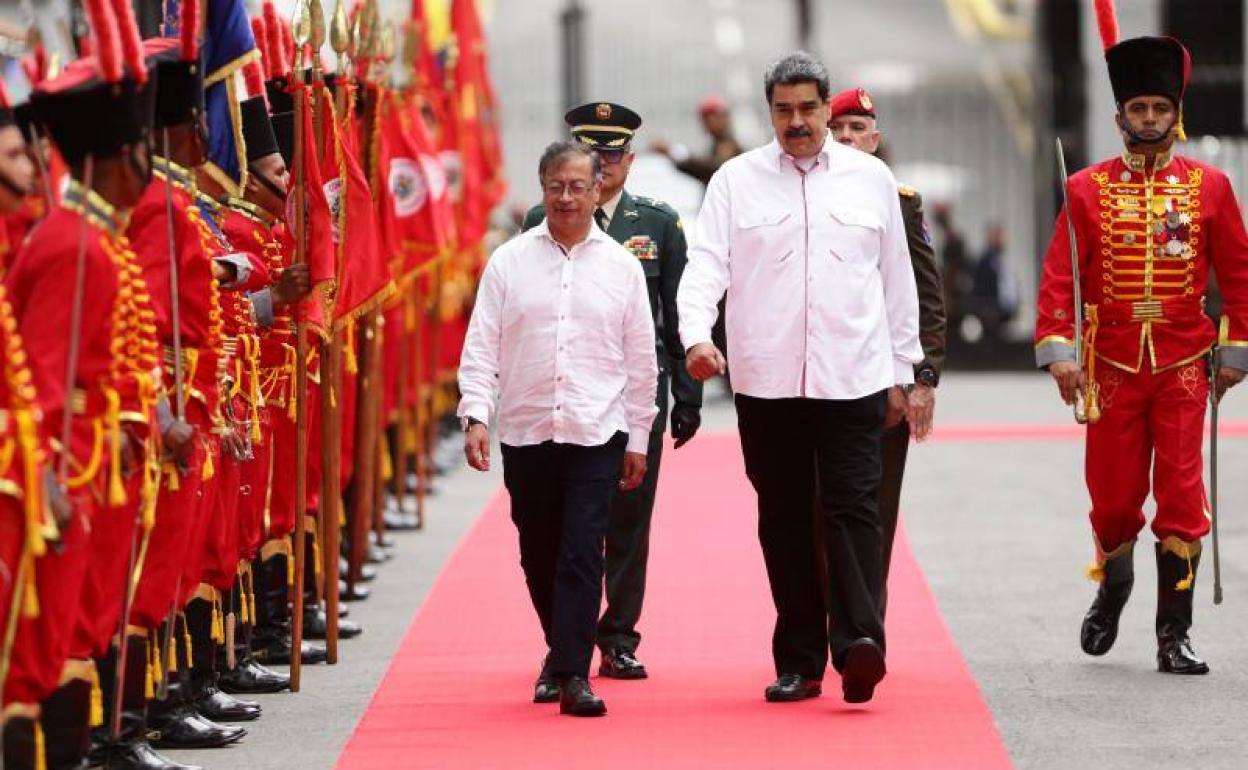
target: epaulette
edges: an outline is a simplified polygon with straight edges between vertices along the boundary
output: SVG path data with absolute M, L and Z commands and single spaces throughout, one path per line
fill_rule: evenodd
M 905 184 L 898 184 L 898 190 L 899 194 L 904 197 L 915 197 L 918 193 L 917 189 Z
M 634 203 L 655 210 L 659 211 L 675 219 L 680 220 L 679 214 L 668 204 L 657 199 L 643 196 L 633 196 Z

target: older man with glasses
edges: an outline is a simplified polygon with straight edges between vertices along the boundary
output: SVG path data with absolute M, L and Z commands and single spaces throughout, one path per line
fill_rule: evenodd
M 625 106 L 596 101 L 572 109 L 564 116 L 576 144 L 593 149 L 601 162 L 602 180 L 593 217 L 601 230 L 622 245 L 635 257 L 644 272 L 655 329 L 658 367 L 657 413 L 648 441 L 646 475 L 638 489 L 618 492 L 613 502 L 606 542 L 606 586 L 607 606 L 598 624 L 597 643 L 603 655 L 599 675 L 620 679 L 644 679 L 649 674 L 635 655 L 641 638 L 637 630 L 644 596 L 649 537 L 668 410 L 669 381 L 673 405 L 671 409 L 671 432 L 677 449 L 693 437 L 699 426 L 703 387 L 687 371 L 679 335 L 676 293 L 687 261 L 685 236 L 679 216 L 670 206 L 653 199 L 633 195 L 624 189 L 633 160 L 632 141 L 642 121 L 638 114 Z M 543 674 L 536 685 L 535 699 L 555 698 L 554 683 Z M 525 230 L 540 224 L 547 214 L 542 204 L 527 213 Z

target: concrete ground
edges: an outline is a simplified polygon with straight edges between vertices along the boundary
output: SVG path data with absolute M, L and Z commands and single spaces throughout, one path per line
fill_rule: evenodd
M 1248 441 L 1224 438 L 1221 449 L 1224 606 L 1211 606 L 1212 564 L 1207 551 L 1197 590 L 1195 646 L 1214 668 L 1211 676 L 1187 679 L 1156 674 L 1152 630 L 1155 575 L 1147 536 L 1138 550 L 1136 595 L 1128 607 L 1117 646 L 1105 659 L 1090 659 L 1078 650 L 1078 625 L 1095 588 L 1082 575 L 1091 553 L 1086 494 L 1081 480 L 1082 444 L 1074 439 L 1019 439 L 987 443 L 938 438 L 912 449 L 904 500 L 904 524 L 952 633 L 983 690 L 1011 756 L 1020 768 L 1085 768 L 1242 767 L 1248 660 L 1241 641 L 1248 636 L 1248 526 L 1238 514 L 1248 503 Z M 330 768 L 368 702 L 409 623 L 445 561 L 501 482 L 498 464 L 490 475 L 459 470 L 443 479 L 441 493 L 432 500 L 425 532 L 395 534 L 397 558 L 383 567 L 370 600 L 352 605 L 352 618 L 366 626 L 363 637 L 342 643 L 342 660 L 336 667 L 305 667 L 302 693 L 260 697 L 266 713 L 240 745 L 225 750 L 171 753 L 180 760 L 215 768 Z M 1039 375 L 949 375 L 940 388 L 936 425 L 1017 424 L 1063 425 L 1071 420 L 1047 379 Z M 712 396 L 705 411 L 706 430 L 733 430 L 735 420 L 729 401 Z M 1248 391 L 1229 396 L 1222 419 L 1248 421 Z

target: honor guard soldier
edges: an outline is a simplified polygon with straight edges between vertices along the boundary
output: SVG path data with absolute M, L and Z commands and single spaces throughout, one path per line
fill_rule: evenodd
M 618 493 L 612 508 L 606 542 L 606 608 L 599 623 L 597 643 L 603 653 L 599 675 L 624 679 L 644 679 L 648 674 L 635 655 L 641 638 L 636 628 L 642 610 L 650 528 L 668 410 L 669 380 L 671 393 L 671 432 L 677 449 L 693 437 L 701 423 L 702 386 L 686 370 L 678 329 L 676 292 L 686 264 L 686 241 L 679 215 L 668 205 L 653 199 L 630 194 L 624 188 L 634 156 L 632 141 L 643 120 L 633 110 L 613 103 L 594 102 L 572 109 L 564 116 L 575 141 L 595 149 L 602 162 L 602 188 L 594 216 L 596 225 L 636 256 L 645 274 L 656 331 L 656 351 L 659 364 L 658 411 L 648 446 L 647 472 L 641 485 L 633 491 Z M 537 686 L 537 699 L 556 697 L 558 693 L 543 671 Z M 523 225 L 526 230 L 538 224 L 546 217 L 543 205 L 530 210 Z
M 931 431 L 937 387 L 945 355 L 946 317 L 941 276 L 924 217 L 922 197 L 915 188 L 902 184 L 898 189 L 907 242 L 918 291 L 920 338 L 925 360 L 914 367 L 914 384 L 905 388 L 895 387 L 890 391 L 889 406 L 881 441 L 882 472 L 879 499 L 880 515 L 883 528 L 885 598 L 891 555 L 898 519 L 901 490 L 910 438 L 925 439 Z M 831 99 L 829 130 L 836 141 L 872 155 L 879 155 L 882 136 L 878 128 L 875 103 L 864 88 L 852 88 L 838 94 Z
M 1125 153 L 1084 169 L 1071 177 L 1045 260 L 1038 301 L 1035 360 L 1053 376 L 1064 401 L 1086 411 L 1086 480 L 1092 503 L 1090 518 L 1095 540 L 1095 564 L 1089 574 L 1100 586 L 1082 625 L 1081 645 L 1090 656 L 1107 654 L 1116 639 L 1119 618 L 1133 586 L 1133 547 L 1146 522 L 1142 508 L 1151 488 L 1157 507 L 1152 523 L 1158 572 L 1156 629 L 1158 670 L 1178 674 L 1205 674 L 1209 669 L 1189 645 L 1194 586 L 1201 555 L 1201 539 L 1210 531 L 1210 515 L 1202 475 L 1202 438 L 1209 387 L 1209 351 L 1218 344 L 1222 363 L 1214 375 L 1217 396 L 1242 379 L 1248 367 L 1248 242 L 1234 190 L 1224 172 L 1174 152 L 1173 143 L 1182 137 L 1183 97 L 1191 66 L 1190 54 L 1179 41 L 1168 37 L 1139 37 L 1118 42 L 1112 8 L 1099 3 L 1098 14 Z M 1216 326 L 1203 311 L 1212 268 L 1225 299 L 1225 315 Z M 1084 319 L 1082 329 L 1074 326 L 1076 294 L 1071 258 L 1077 255 Z M 1078 360 L 1075 334 L 1083 337 L 1082 361 Z

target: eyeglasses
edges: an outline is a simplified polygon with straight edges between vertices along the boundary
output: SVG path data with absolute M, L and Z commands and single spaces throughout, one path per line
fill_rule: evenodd
M 566 190 L 573 197 L 579 198 L 584 196 L 594 187 L 591 183 L 579 180 L 566 183 L 554 181 L 543 184 L 543 191 L 546 196 L 554 198 L 561 198 Z
M 604 164 L 613 165 L 620 163 L 628 151 L 623 149 L 597 149 L 597 153 Z

